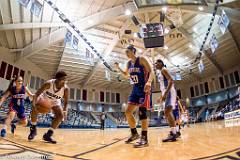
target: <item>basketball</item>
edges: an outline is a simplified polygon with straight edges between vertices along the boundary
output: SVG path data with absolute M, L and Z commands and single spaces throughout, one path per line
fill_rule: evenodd
M 37 100 L 35 105 L 38 111 L 42 113 L 48 113 L 50 110 L 52 106 L 52 105 L 51 101 L 47 98 L 46 98 L 41 95 L 40 95 Z

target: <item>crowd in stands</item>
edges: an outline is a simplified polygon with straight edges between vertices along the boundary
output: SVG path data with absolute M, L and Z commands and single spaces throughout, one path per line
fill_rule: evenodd
M 219 120 L 224 119 L 224 114 L 230 112 L 234 111 L 235 110 L 240 109 L 240 96 L 237 96 L 229 100 L 225 101 L 224 101 L 221 103 L 219 105 L 216 110 L 216 112 L 212 114 L 210 113 L 207 118 L 207 119 L 211 121 L 214 120 Z

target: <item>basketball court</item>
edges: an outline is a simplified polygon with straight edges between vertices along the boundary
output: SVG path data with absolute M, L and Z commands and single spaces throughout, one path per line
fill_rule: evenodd
M 28 142 L 26 136 L 29 131 L 25 128 L 18 128 L 16 135 L 9 135 L 5 138 L 0 140 L 0 159 L 6 159 L 7 157 L 10 159 L 24 159 L 27 157 L 34 157 L 31 159 L 36 159 L 41 156 L 48 156 L 57 159 L 62 159 L 109 160 L 126 160 L 139 159 L 146 160 L 150 159 L 152 160 L 167 159 L 172 160 L 177 159 L 181 160 L 188 159 L 196 160 L 205 159 L 231 159 L 231 157 L 238 159 L 240 152 L 240 138 L 239 140 L 240 127 L 234 127 L 226 128 L 223 121 L 219 122 L 213 122 L 209 123 L 192 125 L 183 129 L 182 136 L 179 141 L 170 143 L 162 143 L 161 140 L 167 133 L 167 128 L 150 128 L 149 138 L 150 146 L 146 148 L 135 149 L 131 144 L 125 144 L 124 142 L 129 134 L 128 129 L 107 129 L 104 131 L 85 129 L 87 130 L 82 130 L 60 129 L 56 135 L 56 137 L 59 141 L 58 145 L 49 144 L 42 141 L 41 138 L 44 129 L 39 129 L 37 138 L 32 142 Z

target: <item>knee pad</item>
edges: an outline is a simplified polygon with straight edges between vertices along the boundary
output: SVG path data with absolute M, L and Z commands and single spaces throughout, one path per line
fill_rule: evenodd
M 145 107 L 139 107 L 139 118 L 140 120 L 144 120 L 147 119 L 147 108 Z

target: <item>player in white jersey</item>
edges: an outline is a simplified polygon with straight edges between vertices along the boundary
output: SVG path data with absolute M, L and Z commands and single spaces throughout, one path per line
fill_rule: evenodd
M 163 142 L 176 141 L 176 125 L 174 117 L 172 111 L 175 107 L 176 99 L 176 92 L 174 86 L 173 80 L 165 66 L 162 60 L 158 59 L 155 64 L 156 69 L 160 71 L 158 75 L 158 80 L 160 84 L 160 89 L 162 94 L 158 100 L 158 103 L 162 103 L 164 107 L 164 113 L 167 120 L 171 129 L 170 133 L 167 138 L 166 138 L 162 140 Z
M 69 89 L 66 84 L 66 80 L 67 74 L 63 71 L 58 71 L 55 76 L 55 79 L 54 79 L 48 81 L 37 91 L 33 100 L 33 105 L 31 115 L 31 122 L 30 133 L 28 137 L 29 140 L 33 140 L 34 138 L 37 134 L 36 126 L 37 122 L 37 115 L 40 114 L 44 114 L 48 113 L 52 110 L 55 116 L 52 122 L 51 128 L 48 131 L 48 132 L 43 135 L 43 140 L 44 140 L 51 143 L 56 143 L 56 141 L 52 139 L 52 135 L 53 135 L 55 129 L 59 126 L 63 119 L 63 116 L 65 120 L 66 119 L 67 113 L 67 107 L 68 101 Z M 61 100 L 63 99 L 64 103 L 63 108 Z

